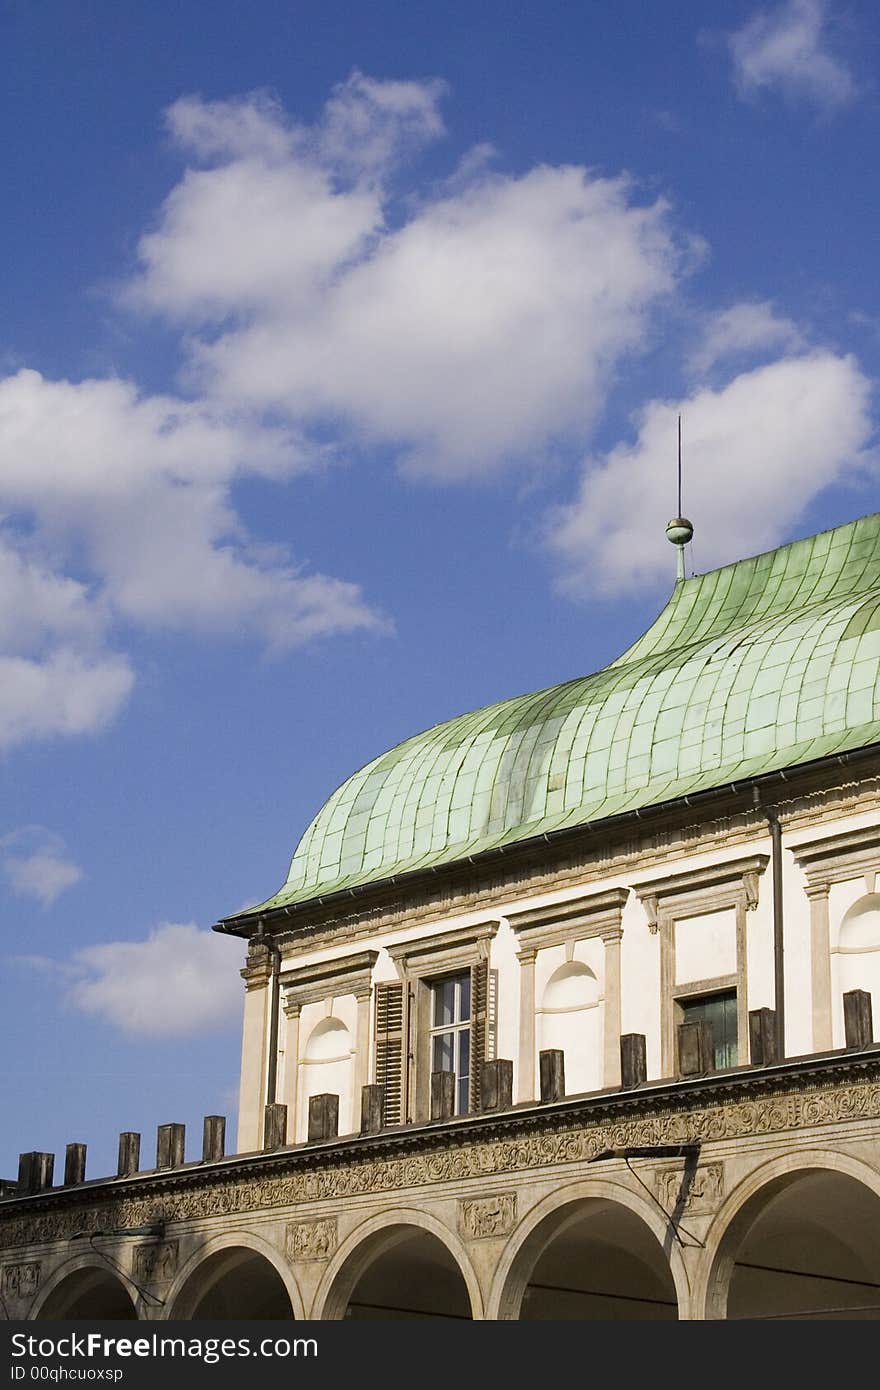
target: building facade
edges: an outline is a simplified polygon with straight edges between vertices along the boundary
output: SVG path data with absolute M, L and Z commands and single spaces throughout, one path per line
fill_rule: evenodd
M 62 1185 L 51 1186 L 47 1156 L 24 1154 L 19 1183 L 0 1200 L 0 1288 L 7 1317 L 583 1318 L 876 1317 L 880 1312 L 880 1052 L 872 1014 L 880 995 L 880 514 L 679 583 L 657 621 L 627 652 L 599 673 L 450 720 L 379 757 L 336 790 L 302 838 L 283 889 L 263 904 L 216 924 L 248 943 L 237 1153 L 224 1155 L 220 1119 L 207 1117 L 202 1157 L 186 1161 L 180 1126 L 160 1130 L 156 1167 L 141 1169 L 132 1137 L 121 1136 L 119 1174 L 85 1182 L 74 1145 Z

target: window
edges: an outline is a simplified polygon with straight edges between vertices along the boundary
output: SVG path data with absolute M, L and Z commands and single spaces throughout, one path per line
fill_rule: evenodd
M 677 1001 L 681 1012 L 681 1022 L 688 1023 L 705 1021 L 711 1025 L 713 1045 L 713 1065 L 716 1070 L 736 1066 L 738 1062 L 737 993 L 734 989 L 726 992 Z
M 499 926 L 497 917 L 468 926 L 388 946 L 388 951 L 401 979 L 377 987 L 375 1026 L 375 1079 L 386 1086 L 386 1123 L 425 1123 L 431 1118 L 431 1072 L 448 1070 L 456 1079 L 455 1114 L 479 1112 L 482 1064 L 491 1053 L 494 1030 L 494 994 L 489 967 L 490 944 Z M 390 1099 L 401 1118 L 392 1121 Z
M 431 1001 L 430 1056 L 430 1071 L 453 1072 L 456 1078 L 456 1114 L 466 1114 L 470 1107 L 471 1038 L 471 971 L 465 971 L 430 983 Z

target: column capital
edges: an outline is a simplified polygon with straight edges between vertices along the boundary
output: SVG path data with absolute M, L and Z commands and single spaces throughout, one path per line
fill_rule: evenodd
M 813 881 L 806 884 L 804 890 L 805 894 L 810 901 L 819 900 L 828 898 L 830 890 L 830 883 L 826 881 Z

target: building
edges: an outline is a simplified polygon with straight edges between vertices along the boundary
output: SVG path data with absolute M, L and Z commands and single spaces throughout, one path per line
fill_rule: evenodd
M 84 1182 L 81 1150 L 69 1148 L 64 1185 L 52 1187 L 48 1155 L 23 1154 L 19 1184 L 0 1201 L 1 1287 L 9 1317 L 583 1318 L 876 1317 L 880 1312 L 880 1052 L 871 1015 L 880 995 L 880 513 L 691 579 L 680 578 L 658 620 L 620 657 L 598 673 L 459 717 L 406 741 L 355 774 L 331 796 L 297 846 L 285 886 L 265 903 L 216 924 L 248 941 L 238 1153 L 224 1157 L 221 1120 L 207 1117 L 202 1158 L 185 1161 L 182 1126 L 161 1127 L 155 1168 L 140 1169 L 135 1136 L 121 1136 L 119 1175 Z

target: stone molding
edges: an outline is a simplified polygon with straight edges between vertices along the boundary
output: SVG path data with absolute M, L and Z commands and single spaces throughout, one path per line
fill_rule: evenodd
M 758 882 L 770 861 L 767 854 L 754 854 L 740 859 L 727 861 L 634 884 L 634 890 L 645 908 L 650 932 L 657 933 L 664 916 L 673 917 L 712 911 L 717 903 L 734 906 L 740 897 L 747 912 L 754 910 L 758 903 Z
M 352 994 L 357 998 L 369 998 L 372 985 L 372 972 L 379 954 L 377 950 L 365 950 L 352 955 L 311 964 L 298 969 L 288 970 L 283 967 L 280 982 L 284 1009 L 288 1016 L 298 1014 L 304 1005 Z
M 810 896 L 827 892 L 831 884 L 866 875 L 880 873 L 880 824 L 833 835 L 817 836 L 813 839 L 802 841 L 790 847 L 794 859 L 804 872 L 807 882 L 806 893 Z
M 429 973 L 477 960 L 488 960 L 492 941 L 500 924 L 500 915 L 468 926 L 400 943 L 389 943 L 386 950 L 402 976 L 419 978 Z
M 240 972 L 242 978 L 245 982 L 246 991 L 250 991 L 265 988 L 268 984 L 272 976 L 272 954 L 262 942 L 251 941 L 249 944 L 247 962 Z
M 0 1239 L 7 1248 L 70 1238 L 89 1217 L 103 1230 L 162 1221 L 167 1223 L 291 1208 L 299 1204 L 400 1191 L 407 1188 L 516 1174 L 528 1169 L 559 1168 L 561 1178 L 567 1166 L 587 1163 L 603 1150 L 669 1144 L 726 1142 L 845 1123 L 880 1121 L 880 1050 L 821 1063 L 788 1075 L 757 1073 L 720 1079 L 652 1096 L 646 1091 L 540 1110 L 480 1117 L 471 1126 L 460 1122 L 444 1130 L 433 1125 L 378 1138 L 374 1144 L 345 1143 L 322 1150 L 293 1149 L 264 1162 L 243 1158 L 226 1178 L 199 1170 L 139 1179 L 110 1199 L 71 1200 L 71 1191 L 27 1200 L 27 1209 L 0 1210 Z
M 619 939 L 622 934 L 621 920 L 623 908 L 629 896 L 629 888 L 621 887 L 548 904 L 521 912 L 507 914 L 507 920 L 518 938 L 521 955 L 568 942 L 597 937 L 609 940 Z

